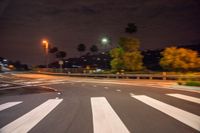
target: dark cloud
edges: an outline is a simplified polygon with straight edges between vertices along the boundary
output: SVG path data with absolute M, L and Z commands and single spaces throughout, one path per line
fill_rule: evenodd
M 58 15 L 65 12 L 65 10 L 64 9 L 60 9 L 57 7 L 49 7 L 41 13 L 45 14 L 43 15 Z
M 79 6 L 81 7 L 74 8 L 70 10 L 72 13 L 76 13 L 80 14 L 91 15 L 98 13 L 97 12 L 93 7 L 85 6 Z

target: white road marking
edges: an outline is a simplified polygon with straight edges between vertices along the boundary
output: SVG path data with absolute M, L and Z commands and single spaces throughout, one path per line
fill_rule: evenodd
M 98 87 L 95 85 L 93 85 L 93 87 Z
M 200 104 L 200 98 L 196 98 L 194 97 L 181 94 L 166 94 L 166 95 L 174 97 L 185 100 L 196 103 Z
M 84 80 L 80 81 L 72 81 L 75 82 L 81 82 L 92 83 L 107 84 L 112 84 L 123 85 L 138 86 L 147 86 L 148 88 L 148 83 L 147 84 L 133 83 L 122 83 L 118 81 L 114 81 L 110 82 L 109 80 L 107 81 L 100 81 L 102 82 L 98 81 L 87 81 L 89 80 L 85 81 Z M 160 88 L 174 90 L 181 90 L 185 91 L 192 92 L 200 93 L 200 91 L 196 90 L 186 89 L 181 88 L 183 89 L 179 88 L 175 87 L 175 88 L 171 86 L 163 86 L 157 85 L 159 86 L 149 86 L 150 87 L 156 88 Z
M 109 88 L 105 86 L 104 88 L 107 89 Z
M 39 81 L 47 80 L 48 79 L 35 79 Z
M 25 82 L 27 80 L 16 80 L 12 82 L 17 82 L 15 83 L 20 82 Z
M 135 94 L 131 93 L 130 94 L 131 97 L 135 96 Z
M 53 83 L 49 83 L 37 84 L 21 85 L 19 86 L 10 87 L 2 88 L 5 90 L 14 89 L 19 88 L 23 88 L 33 86 L 41 86 L 48 85 L 59 84 L 61 83 L 54 82 Z M 69 82 L 64 82 L 67 83 L 71 83 Z
M 5 87 L 12 86 L 10 84 L 0 84 L 0 87 Z
M 42 88 L 51 90 L 55 91 L 59 91 L 58 90 L 52 87 L 44 86 L 39 86 Z
M 0 111 L 4 110 L 11 107 L 16 105 L 22 103 L 22 101 L 19 101 L 15 102 L 10 102 L 3 104 L 0 105 Z
M 122 91 L 118 89 L 116 91 L 120 92 Z
M 144 95 L 132 95 L 132 97 L 152 107 L 168 115 L 185 124 L 199 131 L 200 131 L 200 116 L 196 115 L 191 113 L 178 108 L 165 103 L 161 102 L 157 100 Z
M 85 84 L 81 84 L 81 86 L 85 86 Z
M 120 119 L 106 99 L 105 97 L 92 97 L 91 100 L 92 111 L 93 119 L 93 133 L 130 133 L 129 131 L 124 124 Z
M 51 80 L 54 82 L 58 82 L 67 81 L 64 79 L 59 79 L 55 80 Z
M 49 99 L 44 103 L 40 105 L 31 111 L 27 113 L 19 118 L 12 122 L 0 129 L 0 132 L 5 133 L 27 133 L 29 131 L 45 117 L 49 113 L 58 105 L 62 102 L 63 99 Z
M 43 83 L 40 81 L 32 81 L 28 82 L 23 82 L 23 84 L 34 84 Z

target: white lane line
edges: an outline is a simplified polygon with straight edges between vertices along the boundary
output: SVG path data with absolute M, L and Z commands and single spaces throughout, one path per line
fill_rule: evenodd
M 107 85 L 106 87 L 105 85 L 104 89 L 108 89 Z
M 144 95 L 132 95 L 132 97 L 152 107 L 170 116 L 187 125 L 199 131 L 200 131 L 200 116 L 196 115 L 191 113 L 178 108 L 165 103 L 161 102 L 157 100 Z
M 34 86 L 41 86 L 48 85 L 59 84 L 61 84 L 56 82 L 54 83 L 49 83 L 39 84 L 35 84 L 23 85 L 19 86 L 9 87 L 3 88 L 3 90 L 7 90 L 11 89 L 22 88 Z M 67 83 L 71 83 L 69 82 L 64 82 Z
M 192 102 L 200 104 L 200 98 L 196 98 L 194 97 L 181 94 L 165 94 L 169 96 L 170 96 L 181 99 Z
M 81 84 L 81 86 L 85 86 L 85 84 Z
M 0 87 L 5 87 L 12 86 L 10 84 L 0 84 Z
M 23 84 L 34 84 L 43 83 L 40 81 L 31 81 L 27 82 L 23 82 Z
M 0 111 L 4 110 L 11 107 L 16 105 L 22 103 L 22 101 L 19 101 L 15 102 L 11 102 L 5 103 L 0 105 Z
M 51 81 L 55 82 L 58 82 L 67 81 L 64 79 L 59 79 L 55 80 L 50 81 L 53 82 Z
M 93 133 L 130 133 L 129 131 L 124 124 L 120 119 L 106 99 L 105 97 L 92 97 L 91 100 L 92 111 L 93 119 Z
M 12 82 L 17 82 L 15 83 L 20 82 L 24 82 L 28 80 L 16 80 Z
M 43 81 L 48 79 L 34 79 L 38 81 Z
M 0 132 L 5 133 L 27 133 L 29 131 L 45 117 L 49 113 L 59 104 L 62 102 L 62 99 L 49 99 L 44 103 L 40 105 L 31 111 L 27 113 L 19 118 L 12 122 L 0 129 Z

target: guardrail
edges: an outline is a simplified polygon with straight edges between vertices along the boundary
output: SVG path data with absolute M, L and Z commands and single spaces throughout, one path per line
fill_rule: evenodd
M 200 75 L 171 75 L 163 74 L 165 75 L 161 74 L 97 74 L 81 73 L 59 73 L 43 72 L 37 72 L 39 73 L 53 75 L 67 76 L 76 77 L 86 77 L 103 78 L 113 78 L 120 79 L 118 78 L 125 79 L 148 79 L 153 80 L 151 79 L 166 80 L 180 80 L 178 79 L 185 80 L 189 80 L 187 79 L 196 80 L 200 80 Z

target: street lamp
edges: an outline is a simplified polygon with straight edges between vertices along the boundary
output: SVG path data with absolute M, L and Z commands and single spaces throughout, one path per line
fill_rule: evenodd
M 111 42 L 110 38 L 106 37 L 102 37 L 104 38 L 101 38 L 100 43 L 101 43 L 103 52 L 102 51 L 103 55 L 110 47 Z
M 105 57 L 104 58 L 106 58 L 107 55 L 106 52 L 108 49 L 110 41 L 107 37 L 103 37 L 101 40 L 101 44 L 103 48 L 103 50 L 102 55 L 103 53 Z M 106 70 L 107 67 L 107 61 L 104 59 L 103 61 L 102 59 L 102 61 Z
M 45 51 L 45 55 L 46 57 L 45 58 L 46 68 L 48 68 L 48 56 L 49 42 L 46 40 L 42 40 L 42 43 Z
M 108 45 L 108 38 L 105 38 L 105 37 L 101 39 L 102 44 L 106 45 L 107 43 Z

